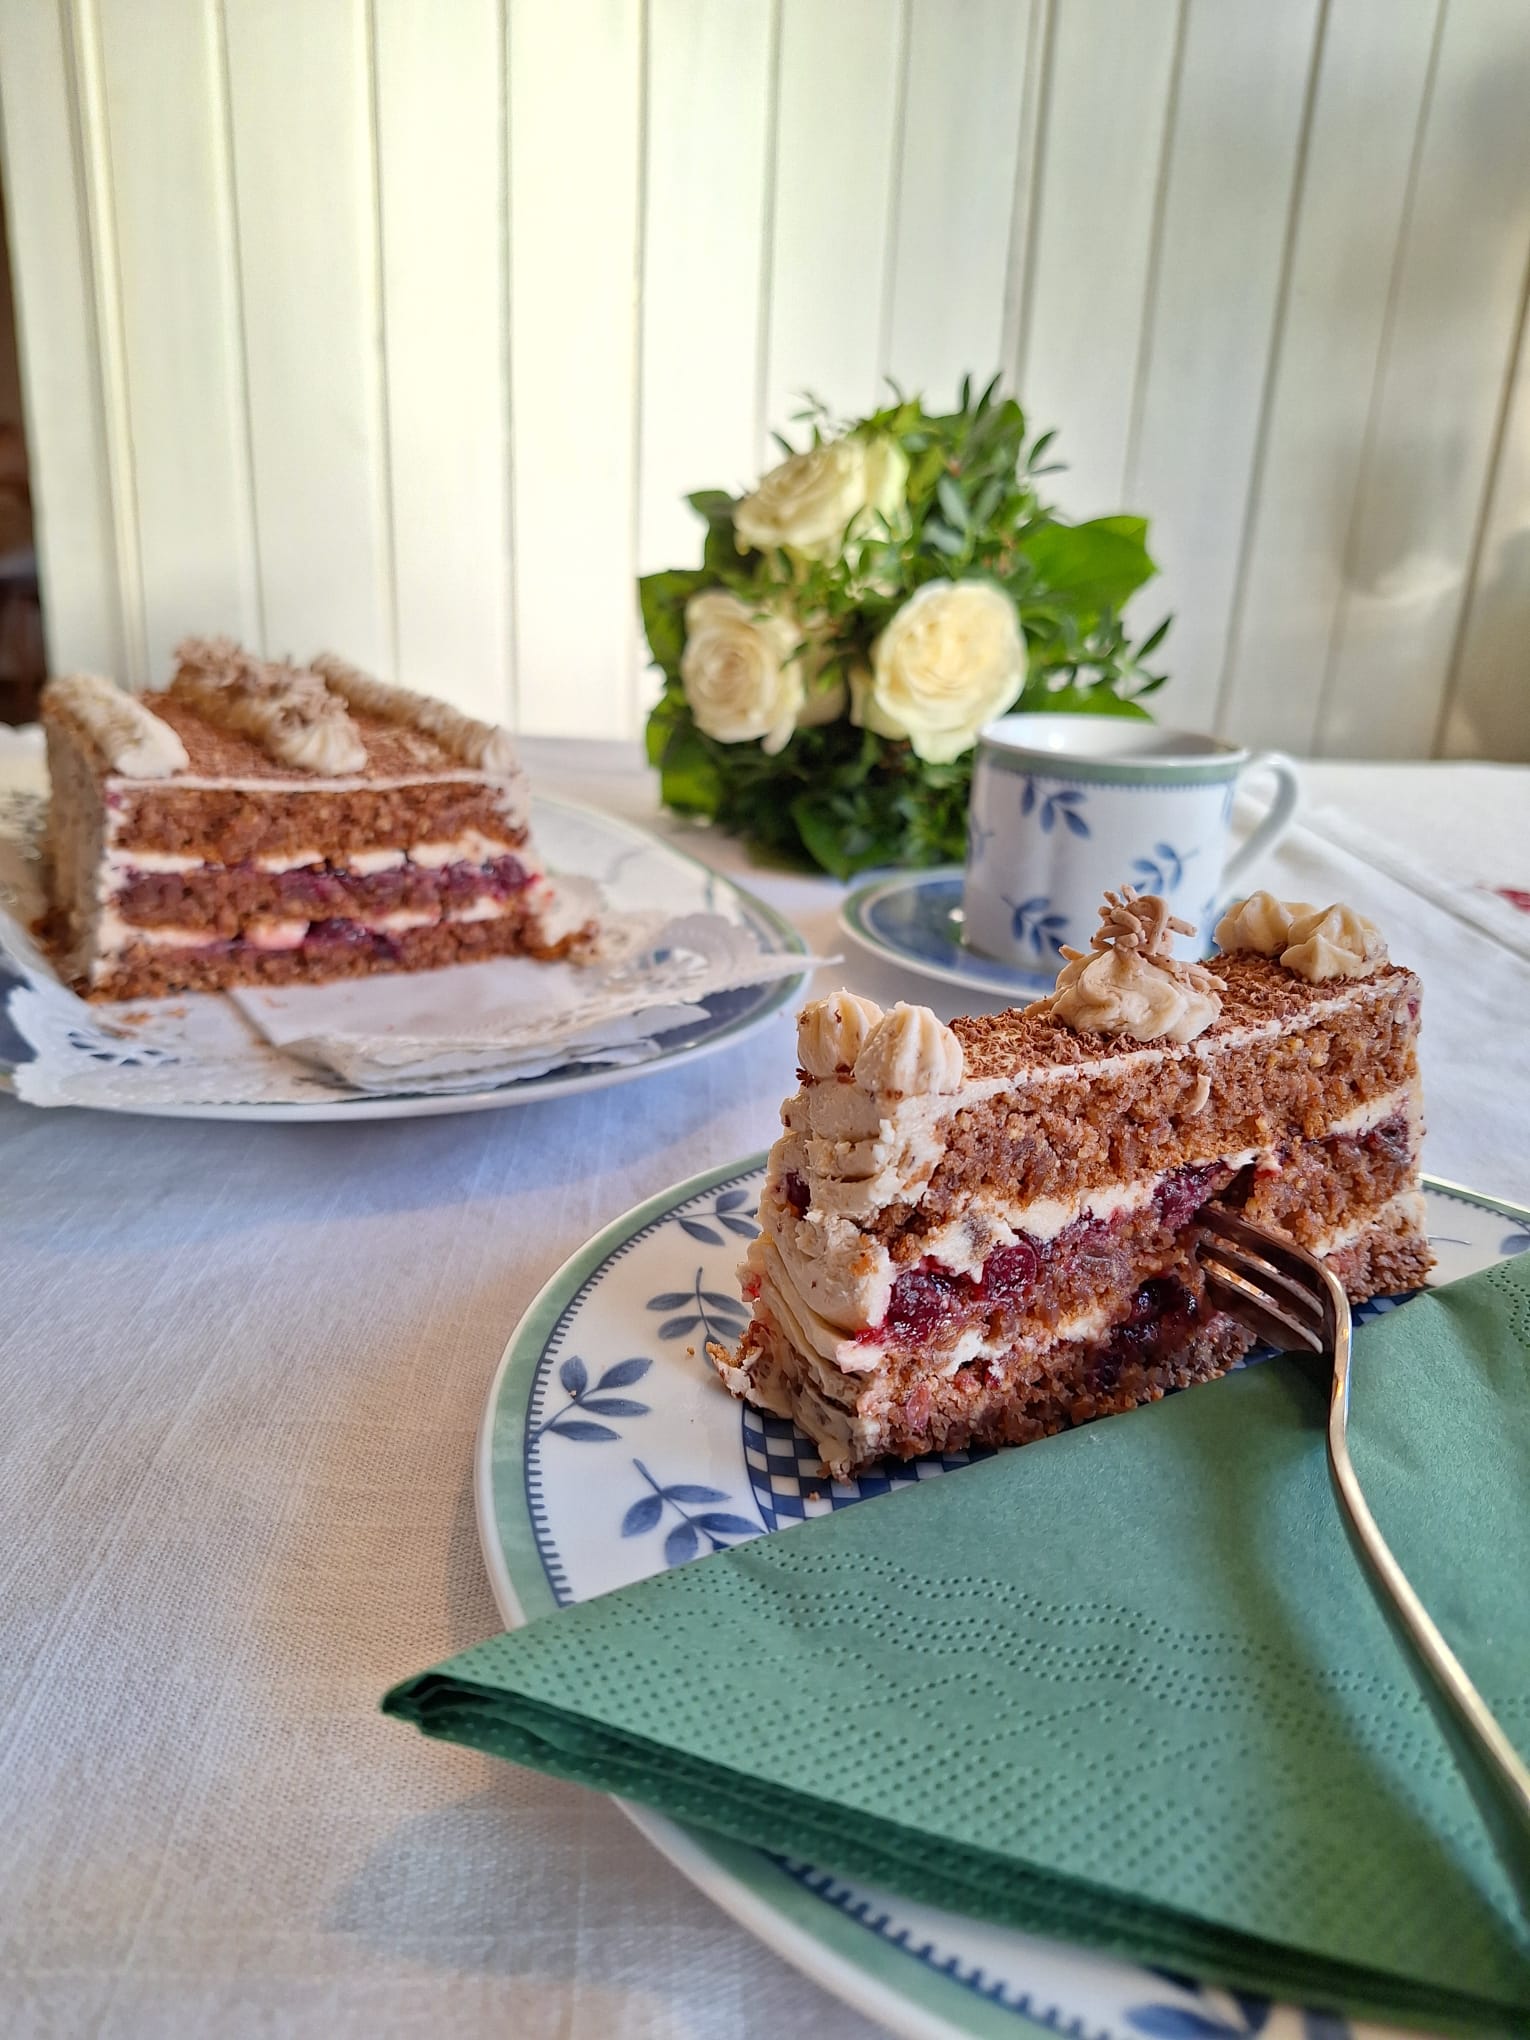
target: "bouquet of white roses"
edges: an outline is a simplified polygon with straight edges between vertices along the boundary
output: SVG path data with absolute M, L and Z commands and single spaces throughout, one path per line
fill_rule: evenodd
M 741 499 L 706 491 L 688 499 L 708 526 L 701 567 L 654 573 L 639 582 L 644 628 L 665 688 L 648 721 L 648 749 L 670 808 L 713 818 L 768 852 L 811 861 L 840 877 L 876 864 L 926 865 L 961 858 L 974 743 L 980 726 L 1012 707 L 1147 716 L 1141 701 L 1167 677 L 1145 669 L 1169 623 L 1133 647 L 1120 623 L 1121 606 L 1155 571 L 1142 518 L 1118 515 L 1070 525 L 1042 503 L 1036 489 L 1052 433 L 1031 439 L 1019 403 L 998 395 L 998 378 L 974 399 L 966 382 L 956 412 L 935 416 L 905 397 L 859 421 L 835 423 L 817 403 L 803 415 L 812 443 L 787 457 Z

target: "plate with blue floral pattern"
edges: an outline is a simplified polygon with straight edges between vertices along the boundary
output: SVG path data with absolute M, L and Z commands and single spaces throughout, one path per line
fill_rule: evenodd
M 746 1319 L 735 1268 L 754 1231 L 764 1155 L 699 1175 L 651 1199 L 608 1226 L 549 1280 L 511 1337 L 490 1391 L 476 1451 L 475 1493 L 480 1539 L 499 1612 L 510 1627 L 708 1554 L 968 1464 L 968 1453 L 877 1469 L 852 1482 L 828 1479 L 807 1439 L 728 1396 L 702 1355 L 707 1340 L 735 1343 Z M 770 1855 L 622 1803 L 639 1828 L 698 1886 L 784 1957 L 894 2032 L 923 2040 L 1020 2035 L 1035 2027 L 1086 2040 L 1348 2040 L 1346 2024 L 971 1920 L 840 1879 L 812 1864 Z M 1428 1224 L 1442 1282 L 1530 1249 L 1530 1212 L 1427 1178 Z M 1396 1305 L 1384 1298 L 1356 1313 L 1362 1320 Z
M 962 939 L 962 867 L 953 866 L 884 875 L 853 890 L 842 904 L 840 919 L 844 931 L 859 945 L 883 961 L 974 992 L 1022 1003 L 1053 990 L 1056 978 L 1056 954 L 1049 929 L 1034 914 L 1028 932 L 1022 920 L 1028 909 L 1045 910 L 1046 900 L 1020 902 L 1016 908 L 1022 940 L 1028 936 L 1037 952 L 1035 971 L 1015 968 L 966 948 Z

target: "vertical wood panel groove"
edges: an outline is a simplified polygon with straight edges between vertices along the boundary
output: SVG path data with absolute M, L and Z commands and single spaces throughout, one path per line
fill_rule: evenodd
M 1387 300 L 1350 515 L 1340 562 L 1341 577 L 1348 582 L 1357 555 L 1361 523 L 1366 500 L 1405 265 L 1408 240 L 1414 216 L 1425 145 L 1433 105 L 1449 0 L 1439 0 L 1415 135 L 1408 167 L 1402 211 L 1391 268 Z M 1347 604 L 1341 600 L 1335 614 L 1324 666 L 1324 675 L 1314 715 L 1310 744 L 1318 746 L 1329 715 L 1345 638 Z
M 757 465 L 764 467 L 770 464 L 772 421 L 769 414 L 771 327 L 771 302 L 774 267 L 783 20 L 784 0 L 771 0 L 763 188 L 764 198 L 762 222 L 756 368 L 754 435 Z
M 1030 404 L 1027 383 L 1037 256 L 1037 227 L 1043 196 L 1057 0 L 1041 0 L 1033 5 L 1029 29 L 1025 88 L 1022 95 L 1020 144 L 1011 222 L 1010 271 L 1015 278 L 1012 335 L 1006 334 L 1005 358 L 1011 362 L 1015 390 L 1022 405 Z
M 1186 48 L 1190 0 L 1179 0 L 1150 226 L 1138 354 L 1122 469 L 1122 494 L 1128 501 L 1134 494 L 1153 353 L 1153 342 L 1170 182 Z
M 648 228 L 651 67 L 651 0 L 639 0 L 638 46 L 637 175 L 637 216 L 633 255 L 633 274 L 631 464 L 629 514 L 629 556 L 635 566 L 640 565 L 643 455 L 644 443 L 644 325 L 642 307 Z M 627 673 L 629 698 L 627 712 L 632 728 L 641 728 L 644 709 L 643 688 L 643 663 L 640 652 L 636 595 L 634 590 L 629 601 Z
M 1215 700 L 1213 727 L 1221 734 L 1225 727 L 1265 469 L 1291 291 L 1298 231 L 1305 199 L 1310 143 L 1332 0 L 1320 0 L 1302 112 L 1271 332 L 1259 408 L 1221 669 Z
M 143 574 L 138 532 L 138 511 L 109 144 L 96 0 L 70 0 L 65 41 L 75 106 L 74 128 L 79 138 L 86 205 L 90 276 L 98 356 L 105 463 L 117 573 L 117 593 L 125 682 L 140 690 L 149 679 Z
M 497 154 L 499 177 L 500 344 L 499 353 L 504 429 L 501 457 L 504 485 L 504 567 L 506 599 L 502 630 L 505 664 L 507 721 L 513 729 L 521 726 L 519 647 L 517 636 L 519 597 L 515 440 L 516 410 L 514 394 L 511 272 L 512 203 L 510 41 L 509 0 L 496 0 L 498 47 L 499 144 Z
M 1510 427 L 1522 369 L 1522 355 L 1530 312 L 1530 251 L 1526 262 L 1496 421 L 1463 583 L 1465 592 L 1457 621 L 1431 747 L 1431 757 L 1443 756 L 1447 727 L 1456 706 L 1464 652 L 1476 614 L 1479 599 L 1485 545 L 1502 468 L 1508 451 Z
M 900 247 L 900 212 L 905 174 L 904 170 L 911 54 L 913 0 L 899 0 L 899 54 L 892 124 L 892 172 L 889 183 L 885 251 L 881 289 L 878 343 L 878 372 L 884 383 L 892 374 L 891 348 L 893 313 Z
M 258 648 L 263 656 L 269 653 L 269 644 L 255 487 L 255 460 L 251 406 L 243 254 L 232 134 L 232 94 L 229 70 L 226 0 L 211 0 L 216 62 L 216 93 L 215 116 L 221 143 L 220 154 L 233 274 L 235 282 L 234 311 L 236 342 L 238 425 L 243 455 L 245 536 L 252 562 L 253 580 L 249 596 L 256 624 Z
M 377 429 L 379 453 L 377 464 L 378 514 L 381 539 L 384 613 L 387 648 L 387 679 L 408 678 L 400 674 L 400 602 L 398 580 L 398 550 L 388 364 L 388 308 L 384 277 L 385 243 L 383 172 L 376 19 L 377 0 L 366 0 L 363 18 L 372 196 L 371 241 L 374 279 Z

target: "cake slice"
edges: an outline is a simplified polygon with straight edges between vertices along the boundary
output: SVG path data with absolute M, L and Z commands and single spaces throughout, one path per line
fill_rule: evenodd
M 136 696 L 91 675 L 57 679 L 45 688 L 42 707 L 52 789 L 47 837 L 52 929 L 65 973 L 88 997 L 125 1000 L 259 983 L 311 982 L 510 955 L 556 958 L 585 953 L 596 934 L 587 903 L 563 899 L 544 874 L 531 842 L 525 786 L 508 733 L 422 695 L 369 678 L 330 654 L 304 667 L 261 660 L 223 639 L 183 642 L 167 689 Z
M 1056 992 L 1027 1009 L 944 1024 L 928 1009 L 899 1004 L 889 1012 L 847 993 L 809 1005 L 799 1018 L 799 1091 L 785 1103 L 742 1280 L 753 1314 L 737 1352 L 708 1348 L 727 1387 L 811 1437 L 831 1475 L 844 1478 L 880 1459 L 1031 1440 L 1223 1373 L 1248 1351 L 1252 1336 L 1209 1298 L 1194 1256 L 1194 1216 L 1210 1200 L 1238 1209 L 1322 1255 L 1355 1301 L 1417 1286 L 1431 1266 L 1419 1176 L 1418 978 L 1388 961 L 1376 929 L 1344 906 L 1320 911 L 1255 894 L 1219 924 L 1220 957 L 1205 965 L 1175 961 L 1165 903 L 1126 892 L 1108 896 L 1090 952 L 1067 954 Z

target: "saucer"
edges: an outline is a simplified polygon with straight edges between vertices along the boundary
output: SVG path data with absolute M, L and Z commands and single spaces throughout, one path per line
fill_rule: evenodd
M 1028 1000 L 1054 989 L 1057 965 L 1039 960 L 1037 970 L 1027 971 L 977 954 L 965 948 L 961 940 L 963 872 L 955 866 L 926 871 L 898 872 L 872 881 L 856 889 L 843 901 L 840 924 L 851 938 L 880 959 L 967 990 L 1011 1000 Z

